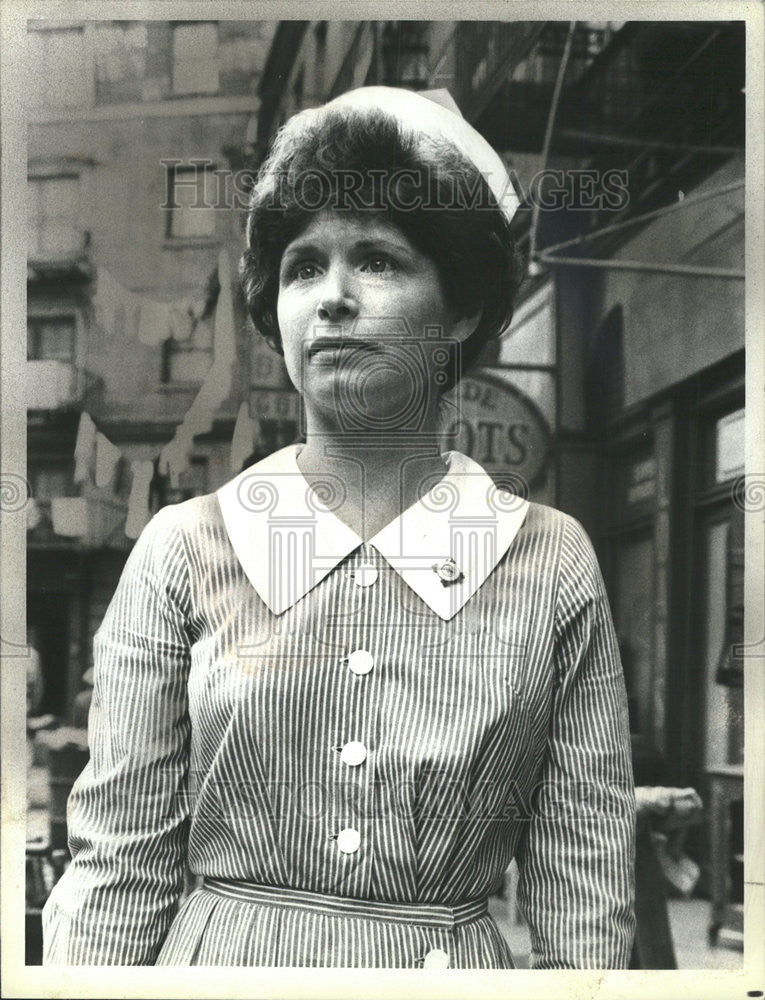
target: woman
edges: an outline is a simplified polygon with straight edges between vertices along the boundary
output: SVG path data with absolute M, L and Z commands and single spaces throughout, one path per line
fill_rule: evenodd
M 71 865 L 46 906 L 46 960 L 51 963 L 513 968 L 512 954 L 486 910 L 486 899 L 515 855 L 537 968 L 626 968 L 632 936 L 633 797 L 623 681 L 605 593 L 589 540 L 573 518 L 497 489 L 481 467 L 464 455 L 439 449 L 440 397 L 509 321 L 518 275 L 508 223 L 516 202 L 500 159 L 458 113 L 419 94 L 365 87 L 291 119 L 277 139 L 252 195 L 242 272 L 245 292 L 254 323 L 281 354 L 305 405 L 306 439 L 262 460 L 212 495 L 160 510 L 137 542 L 96 641 L 96 681 L 90 722 L 92 761 L 73 792 L 70 808 Z M 205 881 L 177 910 L 185 864 Z

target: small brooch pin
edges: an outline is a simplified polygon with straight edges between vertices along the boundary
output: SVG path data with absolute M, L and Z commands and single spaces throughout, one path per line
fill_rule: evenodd
M 446 587 L 461 581 L 464 579 L 464 575 L 455 562 L 453 558 L 450 557 L 442 562 L 432 564 L 432 568 L 439 578 L 441 582 L 442 586 Z

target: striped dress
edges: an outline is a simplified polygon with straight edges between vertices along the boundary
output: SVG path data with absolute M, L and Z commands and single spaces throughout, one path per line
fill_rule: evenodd
M 308 488 L 290 446 L 252 467 L 219 492 L 160 510 L 137 540 L 95 642 L 95 687 L 89 723 L 91 760 L 72 791 L 68 816 L 72 862 L 44 907 L 45 964 L 513 968 L 513 957 L 484 903 L 514 856 L 519 866 L 519 899 L 529 921 L 535 968 L 625 968 L 632 942 L 634 801 L 623 675 L 601 576 L 588 538 L 574 518 L 498 491 L 481 467 L 459 452 L 446 453 L 447 477 L 368 543 L 332 514 L 331 492 Z M 184 873 L 189 870 L 206 881 L 184 896 Z

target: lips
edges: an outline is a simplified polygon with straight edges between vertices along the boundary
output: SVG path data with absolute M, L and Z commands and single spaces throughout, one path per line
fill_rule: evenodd
M 375 351 L 379 349 L 379 345 L 372 341 L 350 338 L 341 338 L 317 337 L 310 345 L 307 352 L 309 359 L 324 352 L 341 351 Z

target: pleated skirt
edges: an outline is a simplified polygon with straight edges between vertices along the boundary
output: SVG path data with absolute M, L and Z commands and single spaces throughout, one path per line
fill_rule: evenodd
M 337 898 L 291 890 L 272 890 L 256 899 L 222 891 L 211 882 L 196 889 L 182 904 L 158 956 L 156 965 L 366 968 L 416 968 L 511 969 L 515 967 L 509 946 L 493 919 L 483 910 L 480 915 L 456 920 L 437 915 L 449 908 L 366 903 L 343 899 L 337 908 L 321 904 Z

